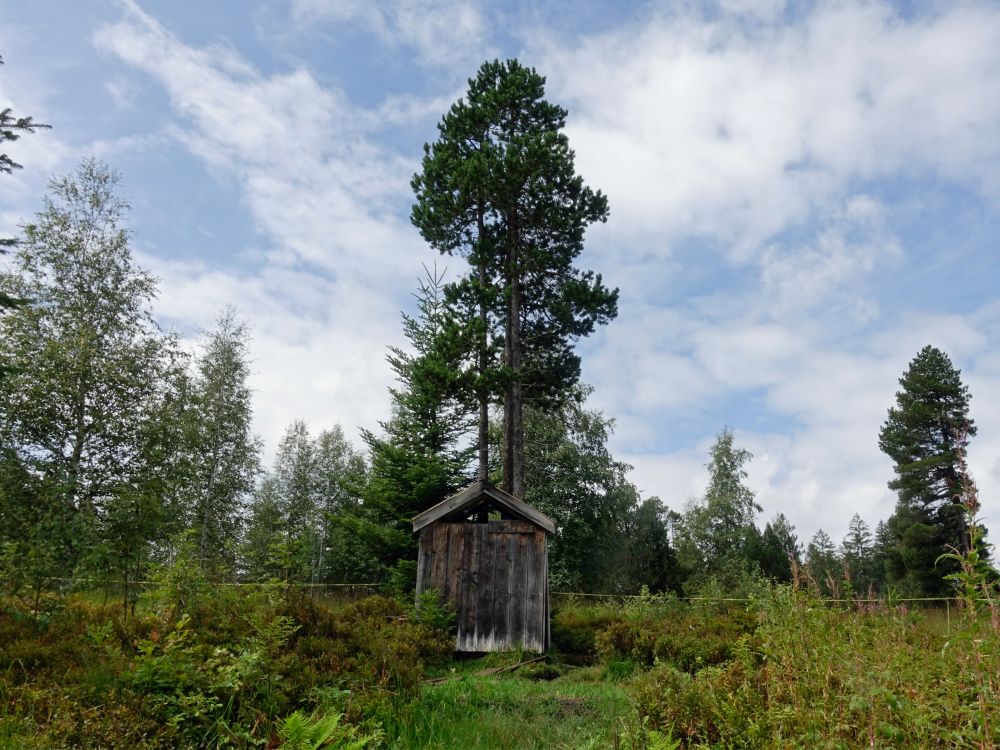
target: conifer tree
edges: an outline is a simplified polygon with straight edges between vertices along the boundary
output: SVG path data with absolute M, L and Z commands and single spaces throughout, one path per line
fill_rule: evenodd
M 0 111 L 0 144 L 18 140 L 22 134 L 35 132 L 39 129 L 46 129 L 52 126 L 35 122 L 31 116 L 24 116 L 18 117 L 12 114 L 12 109 L 8 107 Z M 0 153 L 0 172 L 10 174 L 16 169 L 21 169 L 22 165 L 16 162 L 7 153 Z M 4 64 L 2 57 L 0 57 L 0 65 Z M 4 240 L 4 244 L 9 244 L 10 240 Z
M 879 448 L 894 461 L 895 478 L 888 485 L 897 492 L 898 499 L 895 514 L 887 523 L 894 542 L 886 565 L 890 580 L 910 594 L 935 595 L 947 592 L 946 575 L 951 572 L 947 563 L 937 566 L 936 561 L 949 547 L 965 551 L 969 544 L 967 520 L 960 498 L 965 481 L 961 461 L 970 438 L 975 436 L 977 429 L 969 414 L 969 392 L 948 356 L 936 347 L 925 346 L 912 361 L 900 380 L 900 389 L 879 434 Z
M 370 468 L 363 494 L 363 509 L 355 516 L 347 515 L 340 520 L 353 526 L 354 533 L 367 540 L 370 551 L 389 569 L 402 560 L 416 560 L 416 546 L 410 523 L 413 517 L 468 483 L 469 465 L 475 450 L 467 441 L 470 425 L 466 408 L 455 396 L 454 379 L 459 376 L 461 354 L 450 346 L 445 330 L 449 323 L 440 274 L 430 271 L 418 286 L 416 316 L 403 315 L 404 332 L 411 345 L 408 350 L 391 347 L 387 359 L 396 376 L 397 386 L 391 388 L 392 414 L 389 420 L 381 423 L 382 434 L 364 430 L 362 436 L 369 449 Z
M 834 593 L 834 586 L 840 583 L 842 576 L 842 568 L 841 561 L 837 554 L 837 549 L 830 535 L 822 529 L 818 529 L 806 547 L 806 564 L 810 573 L 825 595 L 830 595 Z
M 871 532 L 868 526 L 859 514 L 855 513 L 852 517 L 849 526 L 848 532 L 842 543 L 843 558 L 845 566 L 850 575 L 855 591 L 862 593 L 871 585 L 875 584 L 873 565 L 873 540 Z
M 773 519 L 767 523 L 760 537 L 759 549 L 751 555 L 757 562 L 763 575 L 780 582 L 790 582 L 792 578 L 792 563 L 801 564 L 801 551 L 794 527 L 783 513 L 777 513 Z
M 40 129 L 48 129 L 50 125 L 35 122 L 31 116 L 18 117 L 12 114 L 12 109 L 8 107 L 0 111 L 0 145 L 18 140 L 22 134 L 35 132 Z M 26 300 L 10 296 L 7 292 L 0 291 L 0 311 L 13 308 L 25 304 Z M 19 169 L 23 166 L 16 162 L 6 153 L 0 151 L 0 173 L 11 174 L 15 169 Z M 0 237 L 0 254 L 5 253 L 18 242 L 15 238 Z M 0 57 L 0 65 L 4 64 L 2 57 Z M 0 369 L 0 377 L 4 371 Z
M 581 251 L 586 227 L 608 217 L 607 201 L 601 193 L 592 191 L 574 171 L 574 157 L 563 131 L 567 111 L 544 100 L 544 78 L 515 60 L 486 62 L 470 82 L 466 98 L 455 103 L 439 124 L 439 140 L 426 146 L 422 172 L 412 179 L 417 199 L 411 218 L 425 239 L 441 253 L 463 253 L 474 270 L 455 298 L 465 300 L 468 312 L 476 311 L 472 358 L 477 375 L 474 388 L 479 405 L 480 477 L 486 473 L 488 460 L 485 445 L 489 390 L 497 384 L 503 391 L 503 487 L 517 497 L 524 498 L 524 404 L 543 406 L 563 401 L 579 378 L 580 362 L 572 347 L 574 341 L 617 315 L 617 291 L 606 289 L 599 276 L 572 266 Z M 502 342 L 502 362 L 488 361 L 495 342 Z
M 658 497 L 649 497 L 631 510 L 625 531 L 627 556 L 621 578 L 628 583 L 624 587 L 636 593 L 645 585 L 652 592 L 680 591 L 679 570 L 674 549 L 671 544 L 669 527 L 671 512 Z

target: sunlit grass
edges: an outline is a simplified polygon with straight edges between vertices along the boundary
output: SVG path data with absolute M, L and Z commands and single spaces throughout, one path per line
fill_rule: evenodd
M 394 720 L 383 724 L 392 748 L 425 748 L 432 749 L 477 748 L 507 750 L 613 747 L 615 735 L 633 720 L 634 713 L 626 690 L 622 685 L 593 681 L 594 670 L 574 671 L 553 680 L 534 680 L 515 675 L 482 677 L 462 676 L 425 689 L 420 699 Z

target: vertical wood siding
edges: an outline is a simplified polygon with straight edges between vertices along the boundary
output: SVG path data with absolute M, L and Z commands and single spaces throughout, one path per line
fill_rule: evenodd
M 546 533 L 528 521 L 505 520 L 486 523 L 458 523 L 436 522 L 420 531 L 418 559 L 417 593 L 435 587 L 456 608 L 457 622 L 456 650 L 466 652 L 494 651 L 520 647 L 527 650 L 544 651 L 549 642 L 549 624 Z

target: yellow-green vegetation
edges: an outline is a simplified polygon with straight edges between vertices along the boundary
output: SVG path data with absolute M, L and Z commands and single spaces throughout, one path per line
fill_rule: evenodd
M 823 603 L 815 594 L 787 586 L 767 587 L 748 602 L 685 602 L 671 596 L 642 596 L 620 605 L 565 602 L 553 613 L 554 651 L 544 660 L 527 663 L 534 655 L 515 652 L 460 659 L 452 653 L 447 614 L 428 600 L 418 609 L 389 597 L 374 597 L 332 608 L 286 588 L 246 591 L 232 587 L 167 586 L 161 596 L 141 600 L 135 614 L 81 595 L 43 598 L 37 613 L 7 599 L 0 615 L 0 747 L 30 750 L 70 748 L 247 748 L 404 750 L 422 748 L 621 748 L 627 750 L 666 750 L 670 748 L 993 748 L 1000 717 L 1000 618 L 972 564 L 961 584 L 964 600 L 950 622 L 891 603 Z
M 596 668 L 581 668 L 556 676 L 549 670 L 498 676 L 461 676 L 425 689 L 421 698 L 384 725 L 393 747 L 449 750 L 453 748 L 566 748 L 610 748 L 633 728 L 633 712 L 627 692 L 622 686 L 604 681 Z
M 96 605 L 81 597 L 51 598 L 45 611 L 30 615 L 8 600 L 0 614 L 0 698 L 0 746 L 14 748 L 133 748 L 368 747 L 379 740 L 379 728 L 366 718 L 390 713 L 418 696 L 426 665 L 447 658 L 452 646 L 446 632 L 423 621 L 414 609 L 384 596 L 363 600 L 334 612 L 291 590 L 248 594 L 221 587 L 180 608 L 142 609 L 130 614 L 117 606 Z
M 977 662 L 969 640 L 956 633 L 950 639 L 941 633 L 937 623 L 899 607 L 831 608 L 802 593 L 778 588 L 759 608 L 760 627 L 732 642 L 729 660 L 689 672 L 667 660 L 634 681 L 633 692 L 639 712 L 654 726 L 667 730 L 687 747 L 766 748 L 857 748 L 994 747 L 993 730 L 999 716 L 997 697 L 1000 686 L 1000 658 L 995 631 L 980 641 L 981 657 Z

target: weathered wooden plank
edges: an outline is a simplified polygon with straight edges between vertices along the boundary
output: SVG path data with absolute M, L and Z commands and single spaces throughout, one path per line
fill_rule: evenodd
M 418 555 L 416 581 L 416 592 L 417 598 L 421 594 L 424 588 L 425 576 L 424 567 L 427 561 L 426 542 L 426 532 L 421 532 L 418 538 Z
M 544 587 L 544 595 L 543 606 L 545 629 L 545 649 L 547 650 L 551 644 L 551 621 L 550 600 L 548 554 L 547 539 L 543 548 L 544 553 L 542 566 Z
M 434 549 L 434 531 L 431 527 L 422 532 L 422 538 L 421 542 L 424 550 L 423 572 L 423 590 L 435 587 L 433 579 Z
M 495 551 L 493 543 L 494 537 L 489 534 L 489 524 L 476 524 L 476 531 L 479 554 L 478 576 L 479 575 L 475 621 L 472 631 L 472 636 L 468 643 L 467 651 L 491 651 L 492 634 L 492 617 L 494 582 L 494 569 Z
M 434 587 L 443 593 L 447 582 L 448 535 L 448 526 L 445 524 L 437 524 L 432 527 L 434 532 L 433 539 L 433 553 L 434 555 L 431 579 Z
M 463 586 L 461 598 L 461 610 L 457 613 L 458 621 L 459 640 L 464 640 L 469 632 L 475 632 L 476 615 L 478 604 L 479 578 L 479 534 L 476 528 L 482 524 L 464 524 L 463 529 L 465 535 L 463 567 Z
M 457 523 L 446 524 L 449 530 L 448 556 L 446 566 L 445 599 L 458 607 L 461 597 L 461 580 L 463 560 L 464 530 L 465 524 Z
M 511 596 L 512 621 L 514 625 L 513 639 L 516 645 L 525 647 L 526 643 L 527 597 L 527 572 L 528 568 L 527 549 L 530 534 L 515 534 L 514 539 L 512 568 L 513 578 Z
M 509 594 L 510 556 L 508 548 L 509 535 L 502 533 L 491 533 L 494 552 L 493 578 L 492 629 L 492 650 L 503 650 L 509 647 Z
M 517 546 L 520 535 L 513 533 L 504 534 L 505 543 L 506 579 L 505 601 L 504 605 L 506 613 L 504 620 L 506 624 L 505 648 L 515 648 L 520 645 L 518 641 L 518 605 L 520 598 L 517 592 L 518 587 L 517 564 Z
M 544 626 L 541 607 L 542 593 L 540 588 L 541 576 L 540 568 L 542 563 L 539 539 L 544 543 L 544 533 L 538 530 L 528 538 L 528 543 L 526 549 L 526 583 L 525 648 L 532 650 L 544 650 Z

